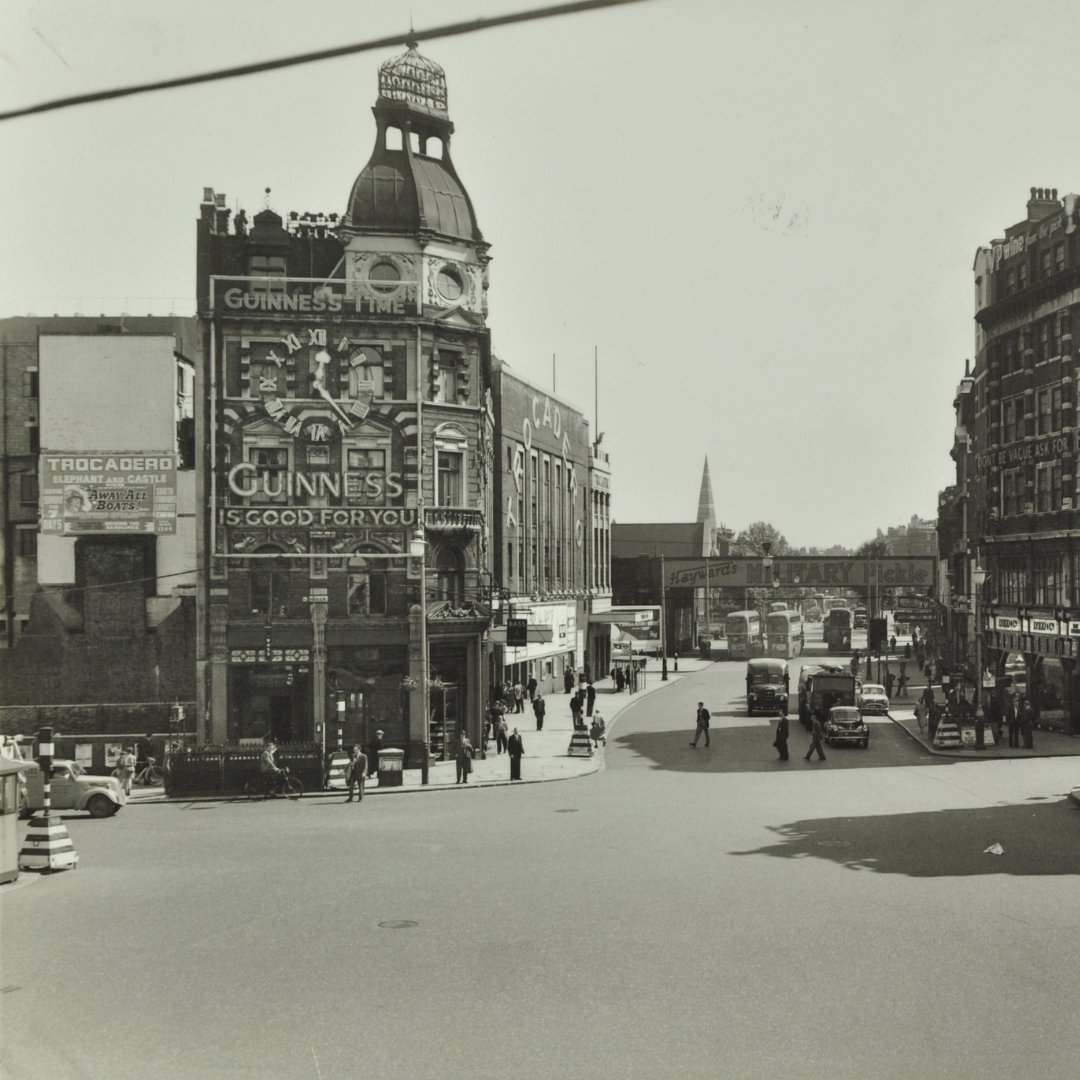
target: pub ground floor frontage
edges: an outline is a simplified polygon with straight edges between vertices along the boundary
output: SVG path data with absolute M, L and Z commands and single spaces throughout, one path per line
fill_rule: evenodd
M 1004 707 L 1006 695 L 1015 691 L 1031 702 L 1035 709 L 1039 726 L 1080 736 L 1080 618 L 1059 610 L 1040 611 L 1028 608 L 991 607 L 981 618 L 983 666 L 993 677 L 994 689 L 986 704 L 987 711 L 997 715 Z
M 211 625 L 211 639 L 219 642 L 208 668 L 208 743 L 257 743 L 271 736 L 278 744 L 316 744 L 327 752 L 359 744 L 366 747 L 379 730 L 383 745 L 405 750 L 405 767 L 420 767 L 425 739 L 435 760 L 453 755 L 461 729 L 475 742 L 480 734 L 480 718 L 485 705 L 482 656 L 487 617 L 452 618 L 436 606 L 427 619 L 428 707 L 422 704 L 423 661 L 419 607 L 414 607 L 407 619 L 327 620 L 316 613 L 312 619 L 278 623 L 270 627 L 251 621 L 233 620 Z

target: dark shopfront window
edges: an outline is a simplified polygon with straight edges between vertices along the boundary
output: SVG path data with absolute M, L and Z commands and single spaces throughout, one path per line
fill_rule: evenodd
M 242 739 L 261 739 L 268 735 L 282 743 L 312 739 L 310 668 L 305 664 L 267 664 L 263 665 L 232 665 L 229 675 L 229 697 L 231 717 L 229 735 L 230 742 Z

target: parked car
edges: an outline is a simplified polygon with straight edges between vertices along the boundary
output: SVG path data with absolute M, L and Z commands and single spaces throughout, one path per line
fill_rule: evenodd
M 830 711 L 824 727 L 826 743 L 831 746 L 844 743 L 853 743 L 867 749 L 869 744 L 869 729 L 858 708 L 850 706 L 833 706 Z
M 890 702 L 883 685 L 867 683 L 862 685 L 857 694 L 857 704 L 860 711 L 865 714 L 887 715 L 889 710 Z
M 84 810 L 99 818 L 113 816 L 127 801 L 118 778 L 88 774 L 79 763 L 68 759 L 53 758 L 50 776 L 50 806 L 52 810 Z M 39 762 L 34 762 L 24 771 L 25 793 L 20 810 L 24 815 L 42 809 L 44 804 L 42 771 Z

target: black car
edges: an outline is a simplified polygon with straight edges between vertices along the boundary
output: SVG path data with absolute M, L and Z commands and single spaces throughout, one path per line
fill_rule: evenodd
M 830 710 L 824 726 L 825 742 L 831 746 L 848 742 L 868 749 L 869 741 L 869 728 L 858 708 L 850 706 L 834 706 Z

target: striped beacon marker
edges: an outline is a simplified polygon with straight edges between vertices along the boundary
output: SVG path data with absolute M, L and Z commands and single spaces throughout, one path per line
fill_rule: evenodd
M 66 827 L 59 818 L 51 816 L 51 772 L 54 753 L 53 728 L 42 728 L 38 734 L 38 756 L 43 776 L 43 809 L 31 818 L 19 859 L 19 870 L 38 870 L 46 872 L 77 867 L 78 856 Z

